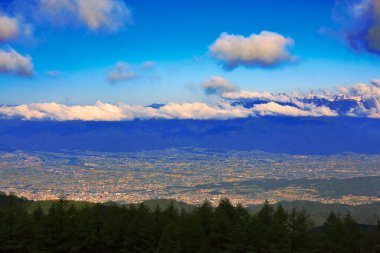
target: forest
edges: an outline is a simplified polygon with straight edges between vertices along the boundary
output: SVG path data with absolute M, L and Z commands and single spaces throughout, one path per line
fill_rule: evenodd
M 32 209 L 26 207 L 29 200 L 10 194 L 0 194 L 0 252 L 9 253 L 33 253 L 37 252 L 56 253 L 139 252 L 143 253 L 176 252 L 188 253 L 193 252 L 252 252 L 263 253 L 312 252 L 345 253 L 380 252 L 380 223 L 369 225 L 358 224 L 349 213 L 342 214 L 332 212 L 321 226 L 315 226 L 306 210 L 298 208 L 287 211 L 280 205 L 272 206 L 266 201 L 261 209 L 254 213 L 239 205 L 234 205 L 227 199 L 222 199 L 215 208 L 208 201 L 190 210 L 179 208 L 172 204 L 161 210 L 159 206 L 153 209 L 143 205 L 121 205 L 113 203 L 99 204 L 77 204 L 62 198 L 47 205 L 37 201 Z

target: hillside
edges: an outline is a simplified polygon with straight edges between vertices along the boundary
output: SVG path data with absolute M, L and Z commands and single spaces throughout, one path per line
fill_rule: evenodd
M 355 220 L 362 224 L 374 224 L 380 217 L 380 202 L 372 203 L 371 204 L 355 205 L 356 206 L 341 204 L 326 204 L 318 202 L 305 201 L 301 201 L 282 201 L 274 204 L 275 207 L 281 204 L 287 212 L 291 212 L 294 207 L 299 210 L 305 209 L 308 213 L 316 225 L 321 225 L 332 212 L 339 213 L 343 215 L 350 213 Z M 153 211 L 158 207 L 160 210 L 164 210 L 171 206 L 179 210 L 192 211 L 197 208 L 197 206 L 188 204 L 183 202 L 172 199 L 154 199 L 135 204 L 120 204 L 111 202 L 103 204 L 107 206 L 133 206 L 137 207 L 141 204 Z M 33 212 L 40 205 L 45 212 L 57 201 L 31 201 L 24 198 L 16 198 L 15 200 L 17 204 L 29 212 Z M 80 201 L 67 201 L 68 204 L 71 204 L 80 209 L 89 206 L 95 205 L 95 203 Z M 263 205 L 252 205 L 247 207 L 247 211 L 251 213 L 256 213 L 261 209 Z M 0 192 L 0 208 L 5 205 L 6 201 L 8 198 L 6 194 Z
M 300 209 L 305 209 L 309 214 L 311 218 L 315 223 L 316 225 L 320 225 L 324 222 L 331 212 L 339 213 L 343 215 L 349 213 L 353 216 L 355 220 L 362 224 L 374 224 L 380 217 L 380 202 L 373 203 L 369 204 L 357 205 L 356 206 L 340 204 L 325 204 L 317 202 L 305 201 L 282 201 L 274 205 L 277 206 L 280 204 L 288 211 L 291 211 L 293 207 Z M 255 212 L 259 211 L 262 207 L 262 205 L 257 205 L 253 206 L 249 206 L 248 208 L 251 212 Z

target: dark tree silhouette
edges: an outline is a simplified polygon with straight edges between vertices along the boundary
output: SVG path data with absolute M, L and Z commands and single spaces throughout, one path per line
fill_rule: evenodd
M 86 253 L 131 252 L 152 253 L 171 252 L 196 253 L 225 252 L 242 253 L 246 252 L 265 253 L 303 253 L 307 252 L 324 253 L 349 253 L 380 252 L 380 223 L 373 226 L 364 226 L 357 223 L 349 213 L 343 216 L 332 212 L 321 227 L 314 227 L 307 211 L 293 208 L 289 213 L 280 205 L 275 208 L 266 201 L 258 213 L 250 213 L 240 205 L 235 206 L 227 199 L 222 199 L 217 207 L 213 207 L 210 203 L 206 202 L 190 211 L 177 209 L 173 202 L 166 208 L 162 210 L 158 207 L 153 210 L 143 205 L 91 204 L 80 206 L 63 198 L 43 207 L 39 204 L 11 195 L 0 194 L 0 253 Z

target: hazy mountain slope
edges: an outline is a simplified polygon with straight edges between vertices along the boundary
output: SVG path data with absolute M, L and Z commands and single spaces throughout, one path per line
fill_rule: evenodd
M 370 204 L 366 204 L 354 206 L 342 204 L 325 204 L 317 202 L 305 201 L 293 201 L 289 202 L 287 201 L 283 201 L 276 204 L 276 205 L 281 204 L 286 210 L 290 210 L 294 207 L 299 208 L 305 208 L 312 218 L 316 225 L 321 225 L 325 221 L 329 214 L 333 211 L 342 215 L 346 215 L 348 211 L 360 224 L 374 224 L 379 219 L 380 215 L 380 202 Z M 261 205 L 257 205 L 253 206 L 249 206 L 249 210 L 255 212 L 261 209 Z
M 191 146 L 196 147 L 223 149 L 252 150 L 256 149 L 271 152 L 276 152 L 294 154 L 331 154 L 345 152 L 370 153 L 380 153 L 380 120 L 376 119 L 362 118 L 324 117 L 320 118 L 308 117 L 265 117 L 224 120 L 140 120 L 115 122 L 51 121 L 0 120 L 0 150 L 18 149 L 32 151 L 38 150 L 53 151 L 64 150 L 129 151 Z

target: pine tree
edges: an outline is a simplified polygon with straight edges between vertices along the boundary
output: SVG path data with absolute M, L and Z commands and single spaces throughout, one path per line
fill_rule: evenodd
M 327 252 L 333 253 L 337 253 L 344 252 L 342 243 L 343 244 L 344 243 L 343 238 L 345 238 L 345 233 L 346 233 L 344 225 L 339 213 L 338 215 L 333 212 L 332 211 L 324 223 L 325 233 L 325 245 Z

